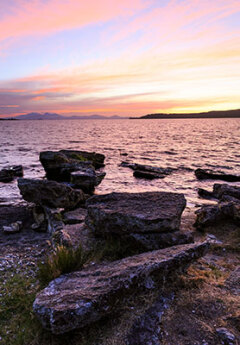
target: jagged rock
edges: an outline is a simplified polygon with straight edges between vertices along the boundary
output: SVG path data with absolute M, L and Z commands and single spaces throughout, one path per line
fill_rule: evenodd
M 174 231 L 176 232 L 157 233 L 145 234 L 134 233 L 130 234 L 125 238 L 129 239 L 129 244 L 130 242 L 134 245 L 133 246 L 141 248 L 143 250 L 148 251 L 160 249 L 177 245 L 192 243 L 194 242 L 193 233 L 193 232 Z
M 140 288 L 147 287 L 150 278 L 154 284 L 153 278 L 156 277 L 164 282 L 173 271 L 184 271 L 189 265 L 193 261 L 204 255 L 209 246 L 207 242 L 178 246 L 126 258 L 115 262 L 98 265 L 93 265 L 84 269 L 79 272 L 74 272 L 61 276 L 53 281 L 42 291 L 37 296 L 33 305 L 33 309 L 43 326 L 55 334 L 61 334 L 92 323 L 98 320 L 104 316 L 111 313 L 112 307 L 120 296 L 126 296 Z
M 71 182 L 73 186 L 81 189 L 85 192 L 87 193 L 91 193 L 93 192 L 95 187 L 101 183 L 106 174 L 105 172 L 95 172 L 95 170 L 91 168 L 87 168 L 87 169 L 78 170 L 71 173 Z
M 85 198 L 84 193 L 80 190 L 76 190 L 64 184 L 59 183 L 54 181 L 41 180 L 35 179 L 30 179 L 18 178 L 18 186 L 20 190 L 22 197 L 27 201 L 35 203 L 37 205 L 46 206 L 52 208 L 63 208 L 70 209 L 75 207 L 79 204 L 84 202 Z
M 86 203 L 88 213 L 86 219 L 86 224 L 97 233 L 116 233 L 120 234 L 137 233 L 154 233 L 174 231 L 179 229 L 181 219 L 181 215 L 186 205 L 186 201 L 183 194 L 160 192 L 147 192 L 143 193 L 114 193 L 103 195 L 97 195 L 88 199 Z
M 44 210 L 44 207 L 40 206 L 36 206 L 32 208 L 33 214 L 34 223 L 31 226 L 33 230 L 40 232 L 46 232 L 48 228 L 47 221 Z
M 3 232 L 7 234 L 16 233 L 21 231 L 23 224 L 22 226 L 22 221 L 16 221 L 16 222 L 11 224 L 8 226 L 3 226 Z
M 136 177 L 141 178 L 152 179 L 163 178 L 170 174 L 174 170 L 171 168 L 162 168 L 145 165 L 134 163 L 126 162 L 122 162 L 120 165 L 120 166 L 125 167 L 127 167 L 133 170 L 134 170 L 133 175 Z
M 218 199 L 221 199 L 226 196 L 235 198 L 240 200 L 240 187 L 238 186 L 234 186 L 226 184 L 214 184 L 213 188 L 213 192 L 214 196 Z
M 104 166 L 104 155 L 82 151 L 66 150 L 56 151 L 58 152 L 50 151 L 45 151 L 40 153 L 40 161 L 45 169 L 47 178 L 52 180 L 70 182 L 72 172 L 80 170 L 98 168 Z
M 84 222 L 85 218 L 87 214 L 87 210 L 84 208 L 78 208 L 76 209 L 71 211 L 65 212 L 63 214 L 63 222 L 66 224 L 76 224 Z
M 238 223 L 240 223 L 240 205 L 238 202 L 237 204 L 233 202 L 221 202 L 217 205 L 205 205 L 195 212 L 197 216 L 196 221 L 194 225 L 198 230 L 201 230 L 209 226 L 214 225 L 220 222 L 225 221 L 232 221 Z
M 160 295 L 157 300 L 152 307 L 151 307 L 142 315 L 137 318 L 131 328 L 126 338 L 126 345 L 162 345 L 161 338 L 161 320 L 165 310 L 168 308 L 173 299 L 173 294 L 169 294 L 169 296 L 165 297 Z
M 23 167 L 20 165 L 16 165 L 18 166 L 10 166 L 6 167 L 1 170 L 0 171 L 0 182 L 8 183 L 9 182 L 13 181 L 14 177 L 22 177 L 23 175 Z
M 235 335 L 230 332 L 230 331 L 225 328 L 219 328 L 215 330 L 218 336 L 221 341 L 221 344 L 226 345 L 235 345 L 236 343 L 236 339 Z
M 48 229 L 48 233 L 52 234 L 52 235 L 56 232 L 61 230 L 64 228 L 64 224 L 62 216 L 62 213 L 63 209 L 56 209 L 45 207 L 44 206 L 44 211 L 47 222 Z
M 215 171 L 208 169 L 199 169 L 201 168 L 197 169 L 196 168 L 195 173 L 196 177 L 200 180 L 207 179 L 216 179 L 225 181 L 230 182 L 235 182 L 240 181 L 240 176 L 231 174 L 227 174 L 221 171 Z

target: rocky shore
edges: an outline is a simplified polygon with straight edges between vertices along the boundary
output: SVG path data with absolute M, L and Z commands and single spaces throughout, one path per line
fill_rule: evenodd
M 240 333 L 239 322 L 240 314 L 239 287 L 240 187 L 226 184 L 214 184 L 213 191 L 199 190 L 199 197 L 211 200 L 211 204 L 200 207 L 195 211 L 186 206 L 186 200 L 183 194 L 163 192 L 127 193 L 111 193 L 103 195 L 94 195 L 95 187 L 100 184 L 107 172 L 103 171 L 105 156 L 94 152 L 63 150 L 55 152 L 51 151 L 40 152 L 40 160 L 46 172 L 46 179 L 23 179 L 23 169 L 16 166 L 1 170 L 2 183 L 8 183 L 17 177 L 19 190 L 24 200 L 20 205 L 0 206 L 1 287 L 0 292 L 1 305 L 0 314 L 2 325 L 0 332 L 0 344 L 64 344 L 71 340 L 71 344 L 164 345 L 186 344 L 207 345 L 228 344 L 238 345 Z M 123 162 L 123 166 L 133 169 L 134 176 L 149 179 L 164 178 L 171 170 Z M 196 170 L 196 178 L 222 179 L 226 181 L 238 181 L 238 175 L 223 176 L 218 172 L 205 172 Z M 41 271 L 51 277 L 44 285 L 41 281 Z M 70 268 L 60 269 L 69 261 Z M 26 311 L 23 311 L 24 298 Z

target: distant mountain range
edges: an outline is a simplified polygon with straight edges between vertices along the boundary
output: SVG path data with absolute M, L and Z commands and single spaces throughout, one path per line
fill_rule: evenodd
M 114 115 L 109 117 L 101 115 L 97 115 L 97 114 L 86 116 L 88 115 L 78 116 L 63 116 L 56 113 L 45 113 L 43 114 L 39 113 L 34 112 L 26 114 L 17 116 L 13 118 L 7 118 L 13 120 L 64 120 L 83 119 L 96 119 L 94 120 L 103 119 L 122 119 L 124 118 L 117 115 Z
M 160 113 L 150 114 L 139 117 L 130 117 L 130 119 L 178 119 L 199 118 L 239 118 L 240 116 L 240 109 L 236 109 L 237 110 L 212 111 L 197 113 L 183 113 L 179 114 L 177 113 L 170 113 L 168 114 L 164 113 Z

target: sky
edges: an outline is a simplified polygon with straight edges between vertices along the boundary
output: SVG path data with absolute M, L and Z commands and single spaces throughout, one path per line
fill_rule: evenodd
M 233 109 L 240 109 L 240 0 L 82 0 L 0 0 L 0 117 L 14 116 L 31 112 L 52 112 L 64 115 L 88 115 L 92 114 L 130 116 L 139 116 L 151 113 L 192 112 Z

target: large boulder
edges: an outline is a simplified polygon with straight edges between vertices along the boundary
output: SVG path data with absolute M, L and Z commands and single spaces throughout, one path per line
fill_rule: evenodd
M 166 249 L 141 254 L 110 263 L 98 265 L 92 265 L 79 272 L 74 272 L 61 276 L 53 281 L 42 291 L 37 296 L 34 302 L 33 307 L 34 311 L 41 322 L 43 327 L 55 334 L 61 334 L 90 324 L 111 313 L 118 299 L 122 296 L 128 296 L 131 292 L 141 288 L 147 288 L 154 286 L 154 277 L 157 277 L 158 281 L 165 281 L 172 272 L 177 271 L 184 271 L 189 265 L 193 261 L 204 255 L 208 247 L 208 242 L 178 246 Z
M 154 233 L 174 231 L 179 229 L 182 213 L 186 205 L 186 201 L 184 195 L 182 194 L 163 192 L 146 192 L 144 193 L 112 193 L 104 195 L 96 195 L 88 199 L 86 204 L 88 213 L 87 215 L 86 222 L 88 226 L 98 233 L 116 233 L 120 234 L 135 233 Z
M 71 209 L 75 207 L 79 204 L 85 202 L 85 197 L 84 193 L 80 190 L 76 190 L 67 185 L 53 181 L 44 180 L 36 179 L 30 179 L 18 178 L 18 185 L 21 194 L 24 199 L 29 202 L 32 202 L 38 205 L 45 206 L 52 208 L 62 208 Z
M 201 169 L 199 168 L 195 170 L 195 174 L 196 176 L 199 180 L 210 179 L 214 179 L 221 180 L 229 182 L 235 182 L 240 181 L 240 176 L 238 175 L 231 174 L 227 174 L 221 171 L 215 171 L 208 169 Z
M 214 184 L 213 189 L 213 195 L 218 199 L 222 199 L 227 196 L 235 198 L 240 200 L 240 187 L 238 186 L 234 186 L 226 184 Z
M 99 168 L 104 166 L 104 155 L 93 152 L 78 151 L 70 150 L 62 150 L 57 152 L 53 151 L 45 151 L 40 153 L 40 161 L 45 169 L 47 178 L 53 180 L 70 182 L 72 172 L 84 169 L 91 169 L 95 172 L 95 168 Z

